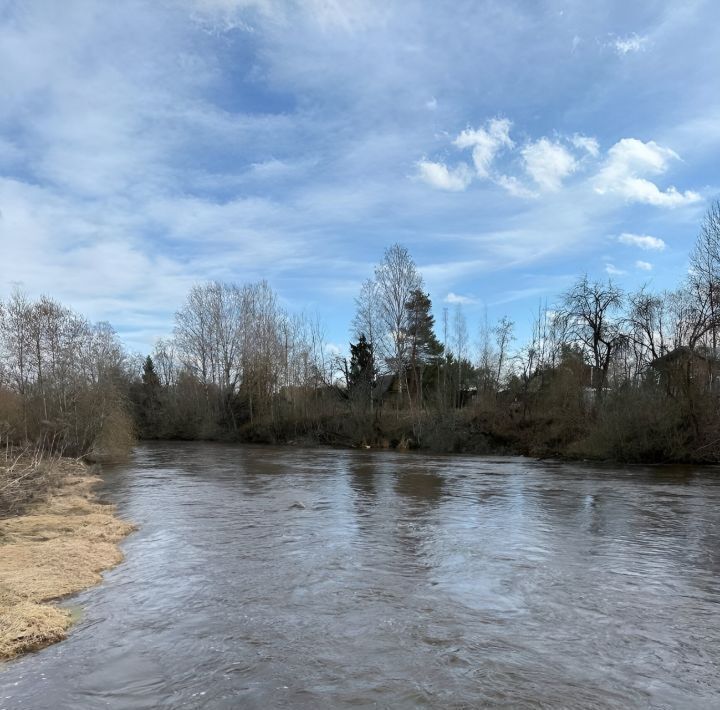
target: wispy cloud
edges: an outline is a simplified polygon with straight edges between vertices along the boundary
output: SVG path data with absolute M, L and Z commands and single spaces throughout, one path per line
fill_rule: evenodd
M 457 294 L 453 292 L 449 292 L 444 298 L 444 302 L 450 304 L 459 304 L 464 305 L 473 304 L 477 302 L 474 298 L 468 296 Z
M 481 179 L 490 177 L 492 166 L 497 155 L 503 148 L 511 148 L 515 145 L 510 136 L 511 122 L 504 118 L 492 118 L 485 126 L 476 129 L 468 128 L 462 131 L 454 141 L 454 145 L 460 149 L 472 148 L 473 161 L 477 174 Z
M 623 56 L 628 54 L 640 52 L 645 50 L 650 39 L 646 36 L 642 36 L 635 33 L 631 34 L 623 37 L 616 37 L 611 43 L 611 45 L 619 56 Z
M 644 250 L 652 250 L 661 251 L 665 249 L 666 245 L 663 239 L 657 237 L 646 235 L 640 235 L 626 232 L 618 236 L 618 241 L 621 243 L 632 246 L 638 247 Z
M 635 261 L 635 266 L 639 269 L 645 271 L 651 271 L 653 267 L 651 263 L 646 261 L 640 260 Z
M 571 144 L 576 148 L 581 149 L 593 157 L 597 157 L 600 151 L 599 144 L 595 137 L 587 136 L 581 134 L 575 133 L 570 139 Z
M 0 65 L 4 82 L 0 113 L 0 296 L 17 280 L 33 293 L 48 292 L 91 315 L 117 323 L 133 347 L 147 347 L 149 332 L 166 332 L 189 283 L 210 278 L 241 281 L 268 277 L 287 303 L 317 307 L 328 321 L 332 342 L 344 342 L 356 284 L 366 278 L 389 241 L 406 243 L 422 269 L 435 300 L 468 293 L 484 303 L 500 303 L 512 293 L 519 323 L 530 309 L 531 293 L 518 285 L 526 271 L 537 275 L 536 287 L 595 263 L 598 273 L 616 256 L 603 257 L 608 234 L 662 234 L 669 244 L 685 244 L 702 214 L 702 196 L 716 193 L 719 103 L 712 72 L 720 59 L 720 40 L 706 30 L 720 23 L 720 7 L 701 3 L 691 12 L 663 0 L 643 13 L 636 40 L 620 11 L 549 13 L 523 3 L 463 4 L 463 23 L 449 7 L 434 3 L 384 3 L 377 0 L 175 0 L 171 2 L 76 0 L 1 4 Z M 683 265 L 655 247 L 657 279 L 670 278 Z M 627 47 L 617 71 L 606 70 L 607 54 Z M 607 48 L 608 39 L 627 43 Z
M 453 191 L 461 191 L 466 189 L 472 180 L 472 174 L 469 167 L 465 163 L 461 163 L 453 168 L 448 168 L 444 163 L 422 160 L 417 162 L 418 174 L 420 179 L 433 187 L 444 190 Z

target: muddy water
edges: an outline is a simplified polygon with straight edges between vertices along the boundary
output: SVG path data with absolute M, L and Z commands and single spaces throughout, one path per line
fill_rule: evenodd
M 341 708 L 345 707 L 720 708 L 720 477 L 715 469 L 623 469 L 503 459 L 160 443 L 140 448 L 131 464 L 108 470 L 106 496 L 142 528 L 124 543 L 127 561 L 107 575 L 104 584 L 69 601 L 83 606 L 82 619 L 66 642 L 0 667 L 0 709 L 118 708 Z

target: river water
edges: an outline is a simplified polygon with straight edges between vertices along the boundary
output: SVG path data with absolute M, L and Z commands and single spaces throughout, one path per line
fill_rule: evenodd
M 158 444 L 139 447 L 131 463 L 107 469 L 104 495 L 141 528 L 124 542 L 126 562 L 106 574 L 104 583 L 68 601 L 83 608 L 83 616 L 67 641 L 0 667 L 0 709 L 169 708 L 476 708 L 720 708 L 720 476 L 716 469 L 668 468 L 619 468 L 498 458 L 194 444 Z

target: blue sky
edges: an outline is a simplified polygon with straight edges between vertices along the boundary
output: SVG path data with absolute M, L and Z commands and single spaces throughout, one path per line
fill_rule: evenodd
M 687 255 L 708 202 L 719 195 L 720 103 L 717 74 L 720 63 L 720 5 L 712 0 L 679 2 L 475 2 L 340 0 L 126 0 L 120 3 L 85 0 L 0 0 L 0 296 L 19 283 L 32 295 L 49 294 L 96 319 L 110 320 L 131 348 L 147 352 L 156 337 L 170 333 L 173 315 L 192 283 L 212 279 L 241 282 L 267 278 L 289 308 L 321 315 L 330 342 L 345 345 L 355 296 L 388 245 L 396 241 L 411 249 L 437 310 L 462 302 L 472 333 L 485 310 L 491 320 L 506 314 L 518 322 L 521 336 L 540 300 L 551 300 L 583 272 L 633 288 L 647 281 L 658 290 L 676 284 L 687 270 Z

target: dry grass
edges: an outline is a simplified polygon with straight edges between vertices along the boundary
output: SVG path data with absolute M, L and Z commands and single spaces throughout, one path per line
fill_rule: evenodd
M 100 572 L 122 561 L 122 554 L 116 543 L 132 530 L 133 526 L 115 517 L 113 507 L 96 502 L 91 489 L 98 479 L 88 475 L 86 467 L 76 462 L 63 460 L 52 463 L 54 484 L 46 493 L 43 501 L 34 503 L 23 515 L 0 520 L 0 658 L 9 658 L 24 652 L 34 650 L 64 638 L 70 623 L 70 612 L 45 602 L 82 590 L 101 581 Z

